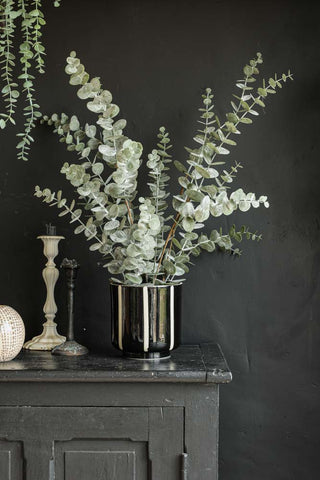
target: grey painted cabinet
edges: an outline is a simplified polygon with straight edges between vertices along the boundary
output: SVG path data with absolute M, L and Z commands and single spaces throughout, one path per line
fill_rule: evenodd
M 217 460 L 218 442 L 218 395 L 219 383 L 226 383 L 231 380 L 231 375 L 218 345 L 208 344 L 200 346 L 183 346 L 175 352 L 170 360 L 155 363 L 127 360 L 120 357 L 107 358 L 91 356 L 76 359 L 72 358 L 54 357 L 47 353 L 24 352 L 15 361 L 0 365 L 0 480 L 218 480 Z

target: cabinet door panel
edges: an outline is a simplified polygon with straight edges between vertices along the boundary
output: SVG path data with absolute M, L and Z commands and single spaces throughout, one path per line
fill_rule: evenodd
M 22 463 L 21 446 L 18 442 L 0 441 L 0 480 L 22 480 Z
M 180 407 L 53 407 L 0 407 L 0 437 L 11 440 L 0 445 L 0 480 L 88 480 L 180 480 L 181 463 L 184 441 L 184 409 Z M 24 456 L 26 477 L 22 478 L 22 451 Z M 11 455 L 17 459 L 16 467 L 10 467 Z
M 120 407 L 0 407 L 0 438 L 4 437 L 14 441 L 22 441 L 25 464 L 26 480 L 46 480 L 54 478 L 55 460 L 53 456 L 55 452 L 54 448 L 56 444 L 70 441 L 74 439 L 86 439 L 85 443 L 89 445 L 89 449 L 92 441 L 125 440 L 131 444 L 147 442 L 149 434 L 148 425 L 148 409 L 137 407 L 130 408 Z M 119 465 L 119 457 L 104 454 L 99 456 L 98 463 L 110 470 L 111 465 Z M 6 473 L 8 461 L 5 452 L 0 459 L 4 473 L 0 476 L 0 480 L 6 479 Z M 91 480 L 91 475 L 84 474 L 71 480 Z M 56 480 L 65 480 L 63 468 L 58 466 L 60 470 L 60 476 L 56 475 Z M 147 455 L 145 455 L 144 463 L 146 471 L 148 460 Z M 135 453 L 135 449 L 124 448 L 124 451 L 128 451 Z M 7 480 L 20 480 L 16 475 Z M 70 458 L 69 464 L 74 463 L 74 457 Z M 141 479 L 148 478 L 141 473 Z M 93 458 L 89 450 L 89 458 Z M 103 447 L 103 454 L 107 449 Z M 71 473 L 69 468 L 69 478 Z
M 147 447 L 147 443 L 143 442 L 120 441 L 104 440 L 75 440 L 68 442 L 56 442 L 55 447 L 55 479 L 58 480 L 102 480 L 106 480 L 115 478 L 123 480 L 147 480 L 147 470 L 148 464 Z
M 65 477 L 60 477 L 66 480 L 83 479 L 89 478 L 92 480 L 100 480 L 101 478 L 110 479 L 115 475 L 122 480 L 134 480 L 136 477 L 135 471 L 134 454 L 133 452 L 67 452 L 65 458 Z

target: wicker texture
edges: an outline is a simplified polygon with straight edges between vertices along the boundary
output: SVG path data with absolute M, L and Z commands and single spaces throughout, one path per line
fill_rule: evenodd
M 25 337 L 25 331 L 24 324 L 19 314 L 12 308 L 8 306 L 0 305 L 0 361 L 2 362 L 11 360 L 17 356 L 21 349 L 23 345 Z

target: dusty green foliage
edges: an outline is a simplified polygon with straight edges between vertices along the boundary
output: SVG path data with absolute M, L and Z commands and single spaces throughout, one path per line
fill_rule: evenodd
M 42 43 L 42 27 L 46 24 L 42 10 L 41 0 L 0 0 L 0 20 L 2 24 L 0 39 L 0 57 L 2 86 L 1 91 L 4 102 L 4 112 L 0 113 L 0 129 L 4 129 L 8 123 L 15 124 L 15 112 L 18 99 L 22 93 L 25 98 L 26 104 L 23 111 L 25 117 L 24 132 L 18 134 L 19 140 L 18 147 L 18 158 L 28 160 L 28 151 L 33 140 L 31 133 L 37 119 L 41 117 L 40 108 L 35 99 L 34 76 L 30 71 L 34 70 L 44 74 L 44 63 L 45 49 Z M 20 38 L 19 29 L 22 34 L 18 48 L 21 72 L 15 80 L 14 73 L 16 65 L 15 47 L 17 42 L 16 37 Z M 59 2 L 55 2 L 55 6 L 59 6 Z
M 14 2 L 13 0 L 8 0 L 0 2 L 0 15 L 1 21 L 4 26 L 1 30 L 0 39 L 0 51 L 1 73 L 1 78 L 3 85 L 1 92 L 5 103 L 5 112 L 1 114 L 0 127 L 2 130 L 8 122 L 15 124 L 14 115 L 16 107 L 17 99 L 19 96 L 18 86 L 13 77 L 13 70 L 16 58 L 13 51 L 13 40 L 16 26 L 15 24 L 16 16 L 20 15 L 19 11 L 15 14 L 13 14 Z
M 202 96 L 199 121 L 200 127 L 194 139 L 195 148 L 186 147 L 188 157 L 185 163 L 174 159 L 173 164 L 181 174 L 179 178 L 180 192 L 172 197 L 172 205 L 175 215 L 168 214 L 167 187 L 170 179 L 168 172 L 172 158 L 169 152 L 172 147 L 168 132 L 163 126 L 159 129 L 157 146 L 148 156 L 147 164 L 150 180 L 150 196 L 136 199 L 138 170 L 141 164 L 142 144 L 122 134 L 127 122 L 123 119 L 115 120 L 121 110 L 113 101 L 111 93 L 103 88 L 98 77 L 91 78 L 74 52 L 70 52 L 65 71 L 70 77 L 70 84 L 78 87 L 77 97 L 87 102 L 87 108 L 98 115 L 95 125 L 87 124 L 81 126 L 78 118 L 74 115 L 70 118 L 64 114 L 43 117 L 42 122 L 52 125 L 67 149 L 76 153 L 78 158 L 76 163 L 65 163 L 61 171 L 76 189 L 78 198 L 69 204 L 60 191 L 56 193 L 36 186 L 35 195 L 47 203 L 61 209 L 60 215 L 70 215 L 70 222 L 76 222 L 75 234 L 84 233 L 88 240 L 94 241 L 89 248 L 100 252 L 110 273 L 121 277 L 112 280 L 132 284 L 139 284 L 143 282 L 164 283 L 177 283 L 189 270 L 192 256 L 198 256 L 202 251 L 213 252 L 216 248 L 235 254 L 240 254 L 239 249 L 233 245 L 244 240 L 261 240 L 261 235 L 243 226 L 238 230 L 233 224 L 228 233 L 224 233 L 220 227 L 208 234 L 203 231 L 206 221 L 211 217 L 228 216 L 237 210 L 244 212 L 262 205 L 269 208 L 267 196 L 244 192 L 242 188 L 230 191 L 230 186 L 242 165 L 237 162 L 227 168 L 224 160 L 236 144 L 236 138 L 243 126 L 250 124 L 260 108 L 265 108 L 265 99 L 285 82 L 293 77 L 290 73 L 264 81 L 256 90 L 253 86 L 263 57 L 260 53 L 243 68 L 244 77 L 236 83 L 241 95 L 235 95 L 225 121 L 221 122 L 214 112 L 212 89 L 207 88 Z
M 147 166 L 151 180 L 148 184 L 150 189 L 151 195 L 150 199 L 155 208 L 155 213 L 159 219 L 161 229 L 156 239 L 157 243 L 156 248 L 156 252 L 154 258 L 154 263 L 160 254 L 165 242 L 164 237 L 165 233 L 171 229 L 166 223 L 166 220 L 168 220 L 167 213 L 168 206 L 167 199 L 170 195 L 167 191 L 168 183 L 170 179 L 168 172 L 170 168 L 169 166 L 172 162 L 172 158 L 169 152 L 172 147 L 168 133 L 164 127 L 160 127 L 158 135 L 157 134 L 158 139 L 157 148 L 152 151 L 148 156 Z

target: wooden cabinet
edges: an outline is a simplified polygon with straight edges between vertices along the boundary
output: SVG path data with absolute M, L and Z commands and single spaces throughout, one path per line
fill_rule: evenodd
M 209 344 L 201 346 L 184 346 L 173 353 L 171 359 L 154 363 L 144 361 L 126 360 L 120 357 L 106 358 L 95 356 L 76 358 L 53 357 L 47 353 L 24 352 L 15 361 L 0 365 L 0 480 L 216 480 L 218 476 L 217 465 L 218 433 L 218 384 L 231 381 L 231 375 L 218 346 Z

